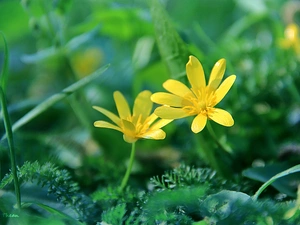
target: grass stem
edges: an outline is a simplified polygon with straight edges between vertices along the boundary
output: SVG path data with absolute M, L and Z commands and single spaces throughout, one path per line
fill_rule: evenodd
M 0 94 L 2 110 L 4 121 L 5 128 L 8 142 L 10 153 L 11 168 L 14 181 L 15 193 L 16 197 L 17 207 L 19 210 L 21 207 L 21 196 L 20 187 L 17 174 L 17 169 L 15 153 L 13 137 L 12 129 L 7 108 L 6 100 L 5 95 L 3 91 L 2 87 L 0 87 Z

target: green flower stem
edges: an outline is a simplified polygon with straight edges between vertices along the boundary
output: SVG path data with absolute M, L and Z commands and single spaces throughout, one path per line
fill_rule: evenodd
M 5 128 L 7 136 L 10 153 L 11 169 L 13 177 L 15 190 L 17 206 L 18 209 L 22 208 L 21 207 L 21 196 L 20 187 L 17 174 L 17 169 L 15 153 L 14 147 L 13 136 L 11 125 L 8 112 L 7 109 L 6 99 L 2 87 L 0 87 L 0 94 L 2 110 L 4 121 Z
M 279 173 L 272 177 L 266 182 L 262 185 L 254 195 L 252 198 L 255 202 L 256 201 L 261 193 L 270 185 L 275 181 L 280 178 L 288 175 L 293 173 L 300 172 L 300 164 L 297 165 L 292 167 L 284 171 Z
M 230 177 L 232 173 L 231 167 L 227 164 L 230 164 L 229 159 L 231 160 L 231 156 L 229 152 L 231 152 L 231 150 L 226 149 L 222 143 L 217 139 L 209 121 L 208 121 L 206 126 L 208 130 L 209 133 L 217 144 L 224 151 L 218 151 L 207 144 L 206 143 L 207 141 L 202 138 L 199 141 L 197 138 L 198 142 L 198 147 L 211 167 L 221 176 L 225 177 Z M 200 148 L 200 142 L 202 146 Z
M 135 153 L 135 142 L 133 143 L 132 144 L 130 159 L 129 164 L 126 172 L 121 184 L 119 188 L 119 192 L 122 192 L 128 181 L 131 171 L 133 164 Z
M 232 149 L 228 148 L 230 147 L 225 147 L 219 140 L 216 136 L 214 131 L 210 123 L 210 121 L 207 121 L 207 125 L 206 125 L 209 132 L 212 137 L 219 147 L 226 152 L 231 153 L 232 153 Z
M 204 156 L 205 160 L 207 160 L 209 165 L 211 166 L 211 168 L 215 170 L 218 174 L 222 174 L 222 171 L 219 165 L 218 161 L 215 156 L 214 149 L 210 148 L 206 141 L 201 134 L 196 138 L 196 145 L 198 150 L 199 150 L 201 155 Z

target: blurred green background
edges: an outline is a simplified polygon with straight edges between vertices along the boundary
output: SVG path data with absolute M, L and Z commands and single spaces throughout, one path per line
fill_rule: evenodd
M 126 162 L 130 153 L 130 145 L 123 141 L 122 134 L 112 130 L 93 128 L 93 122 L 100 119 L 107 120 L 104 116 L 92 109 L 94 104 L 116 112 L 112 94 L 116 90 L 120 90 L 131 104 L 138 93 L 146 89 L 154 92 L 163 90 L 162 83 L 169 78 L 185 80 L 185 73 L 174 73 L 168 66 L 168 53 L 180 54 L 182 64 L 176 62 L 172 64 L 184 72 L 188 54 L 193 54 L 202 62 L 207 78 L 215 62 L 221 58 L 225 58 L 227 62 L 226 76 L 236 73 L 237 79 L 232 89 L 218 106 L 227 110 L 234 116 L 235 124 L 231 129 L 212 124 L 219 139 L 233 150 L 234 161 L 230 164 L 237 173 L 256 164 L 283 162 L 299 163 L 300 95 L 299 55 L 291 49 L 282 49 L 278 43 L 284 38 L 284 31 L 287 25 L 293 22 L 300 24 L 299 13 L 300 5 L 298 1 L 272 0 L 254 0 L 250 1 L 236 0 L 166 0 L 161 2 L 167 14 L 164 14 L 149 1 L 139 0 L 21 0 L 0 0 L 0 29 L 6 37 L 10 53 L 9 76 L 7 91 L 8 105 L 12 123 L 17 121 L 33 108 L 70 85 L 87 76 L 101 67 L 110 64 L 109 68 L 100 77 L 70 96 L 55 104 L 14 132 L 18 166 L 27 161 L 52 162 L 70 170 L 83 188 L 94 190 L 98 185 L 113 182 L 118 183 L 125 170 Z M 137 144 L 137 157 L 133 172 L 136 181 L 147 180 L 153 175 L 159 174 L 184 162 L 189 165 L 205 166 L 206 162 L 202 159 L 197 146 L 216 147 L 205 129 L 200 135 L 194 135 L 190 129 L 190 120 L 178 120 L 164 128 L 168 137 L 162 141 L 141 140 Z M 6 140 L 2 140 L 0 152 L 2 178 L 10 169 Z M 164 34 L 157 30 L 157 26 L 166 24 Z M 1 122 L 0 135 L 4 136 L 4 126 Z M 0 54 L 0 62 L 3 63 L 3 54 Z M 3 42 L 0 47 L 3 53 Z

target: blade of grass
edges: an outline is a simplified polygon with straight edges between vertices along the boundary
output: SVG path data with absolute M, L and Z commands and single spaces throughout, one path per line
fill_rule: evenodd
M 8 112 L 7 107 L 5 92 L 7 84 L 8 70 L 8 64 L 9 52 L 4 34 L 1 31 L 0 34 L 2 37 L 4 41 L 4 49 L 5 47 L 4 55 L 4 59 L 3 68 L 0 75 L 1 76 L 0 89 L 0 98 L 2 111 L 4 122 L 5 129 L 9 147 L 10 153 L 11 168 L 14 180 L 15 193 L 16 197 L 17 207 L 19 210 L 21 207 L 21 195 L 19 183 L 17 173 L 17 169 L 15 153 L 13 137 L 12 129 Z
M 106 65 L 96 71 L 90 75 L 74 83 L 68 87 L 62 90 L 62 92 L 53 95 L 38 105 L 13 124 L 12 129 L 13 133 L 14 132 L 34 118 L 42 113 L 59 101 L 65 98 L 78 90 L 91 82 L 97 78 L 104 72 L 106 71 L 109 66 L 110 65 Z M 0 139 L 2 140 L 6 138 L 6 136 L 4 136 Z M 103 80 L 107 77 L 102 77 L 102 81 Z
M 1 72 L 0 83 L 0 84 L 2 88 L 4 93 L 6 93 L 7 80 L 8 76 L 7 74 L 8 74 L 9 57 L 8 47 L 7 44 L 4 34 L 0 31 L 0 33 L 3 39 L 4 47 L 4 60 Z
M 17 170 L 15 153 L 13 137 L 12 129 L 7 109 L 7 106 L 4 92 L 3 91 L 2 87 L 0 87 L 0 94 L 2 111 L 3 115 L 6 134 L 8 141 L 9 148 L 10 150 L 10 154 L 11 168 L 14 179 L 15 195 L 16 193 L 17 203 L 17 208 L 19 208 L 20 210 L 21 204 L 21 196 L 18 178 L 17 175 Z
M 253 200 L 257 200 L 257 199 L 262 192 L 270 185 L 276 180 L 280 178 L 288 175 L 293 173 L 300 172 L 300 164 L 299 164 L 284 171 L 279 173 L 271 178 L 261 186 L 258 190 L 254 195 L 252 198 Z

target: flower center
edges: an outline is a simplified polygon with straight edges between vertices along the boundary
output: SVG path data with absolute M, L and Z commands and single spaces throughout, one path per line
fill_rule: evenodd
M 195 115 L 202 114 L 206 116 L 211 113 L 213 112 L 213 107 L 215 106 L 216 100 L 215 92 L 210 90 L 206 87 L 198 90 L 192 90 L 194 94 L 194 96 L 189 95 L 185 97 L 182 103 L 183 106 L 184 104 L 183 110 L 184 110 L 190 115 Z
M 135 134 L 137 135 L 142 134 L 148 131 L 149 127 L 146 122 L 147 122 L 147 118 L 145 122 L 144 120 L 145 119 L 143 119 L 141 114 L 139 115 L 133 115 L 130 119 L 130 121 L 134 124 L 135 128 Z

